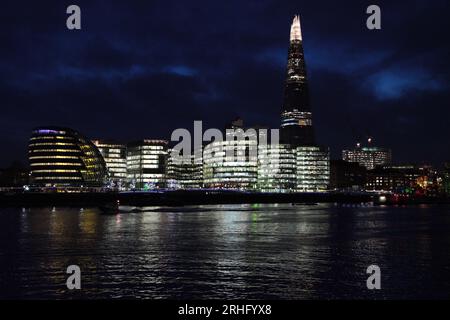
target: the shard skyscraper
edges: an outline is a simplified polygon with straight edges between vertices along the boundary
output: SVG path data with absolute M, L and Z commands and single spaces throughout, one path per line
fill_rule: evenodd
M 280 135 L 281 143 L 291 144 L 293 147 L 300 146 L 311 146 L 315 144 L 314 133 L 312 123 L 312 114 L 310 106 L 308 85 L 302 41 L 302 36 L 299 16 L 297 14 L 292 22 L 290 36 L 290 44 L 288 54 L 288 59 L 286 79 L 284 93 L 284 99 L 281 114 L 281 126 Z

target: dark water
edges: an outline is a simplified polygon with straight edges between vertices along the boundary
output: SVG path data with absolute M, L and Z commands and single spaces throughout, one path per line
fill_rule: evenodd
M 7 298 L 206 298 L 314 299 L 359 298 L 387 299 L 394 298 L 450 298 L 450 206 L 381 207 L 341 208 L 330 205 L 303 206 L 279 205 L 226 205 L 156 209 L 150 212 L 103 215 L 95 208 L 77 209 L 73 208 L 19 209 L 0 209 L 0 298 Z M 66 287 L 66 267 L 72 264 L 80 265 L 82 290 L 69 291 Z M 381 290 L 371 291 L 366 288 L 366 267 L 376 263 L 381 269 Z

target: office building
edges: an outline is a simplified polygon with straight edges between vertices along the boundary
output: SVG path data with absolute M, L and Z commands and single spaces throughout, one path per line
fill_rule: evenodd
M 148 190 L 158 189 L 166 187 L 166 175 L 168 151 L 168 141 L 164 140 L 154 140 L 146 139 L 129 143 L 127 146 L 127 154 L 126 158 L 127 168 L 127 179 L 131 189 Z
M 439 191 L 437 172 L 431 166 L 423 165 L 383 165 L 367 172 L 366 190 L 389 191 L 399 194 L 420 195 L 426 194 L 429 195 L 436 195 Z
M 125 187 L 127 171 L 126 154 L 126 146 L 123 144 L 117 142 L 104 140 L 93 140 L 92 142 L 96 145 L 99 151 L 104 158 L 109 175 L 109 181 L 110 187 L 114 188 L 121 189 Z
M 203 172 L 204 186 L 207 188 L 216 188 L 245 190 L 255 190 L 257 185 L 258 170 L 257 155 L 258 150 L 257 131 L 253 129 L 245 131 L 242 127 L 236 128 L 232 127 L 232 130 L 226 130 L 225 141 L 215 141 L 205 146 L 203 153 Z M 237 139 L 240 133 L 244 135 L 245 139 Z
M 325 191 L 328 189 L 330 181 L 330 154 L 328 149 L 326 148 L 315 146 L 301 146 L 296 148 L 296 159 L 297 181 L 297 191 L 302 192 L 318 192 Z
M 169 153 L 167 168 L 167 187 L 170 189 L 198 189 L 203 187 L 203 165 L 201 161 L 198 164 L 194 159 L 194 155 L 190 155 L 180 159 L 175 157 L 172 148 Z
M 246 190 L 252 190 L 256 188 L 257 180 L 257 157 L 250 157 L 248 149 L 251 147 L 257 148 L 257 142 L 241 141 L 222 141 L 211 143 L 205 147 L 203 154 L 203 172 L 204 186 L 207 188 L 216 188 Z M 227 154 L 235 155 L 228 158 Z
M 356 162 L 363 166 L 367 169 L 370 170 L 382 165 L 387 165 L 391 163 L 392 159 L 391 150 L 383 148 L 377 147 L 371 145 L 372 140 L 369 137 L 367 146 L 362 146 L 359 142 L 354 149 L 350 150 L 342 150 L 342 160 L 349 162 Z
M 258 145 L 258 190 L 264 192 L 292 192 L 296 190 L 297 181 L 296 176 L 297 169 L 296 166 L 296 155 L 294 149 L 292 149 L 290 145 L 280 144 L 269 145 Z
M 33 130 L 29 143 L 30 183 L 34 185 L 52 187 L 101 187 L 106 183 L 108 174 L 105 161 L 96 146 L 88 139 L 74 130 L 68 128 L 54 127 L 41 127 Z

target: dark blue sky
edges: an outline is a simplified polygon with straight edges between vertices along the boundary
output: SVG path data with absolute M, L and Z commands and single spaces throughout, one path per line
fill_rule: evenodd
M 282 99 L 290 26 L 294 14 L 300 14 L 316 132 L 320 143 L 331 147 L 334 156 L 338 157 L 342 148 L 353 146 L 357 139 L 372 135 L 376 144 L 392 148 L 394 160 L 439 163 L 450 158 L 450 96 L 449 92 L 450 46 L 448 39 L 450 28 L 450 2 L 445 0 L 427 1 L 282 1 L 275 0 L 178 1 L 8 1 L 0 3 L 0 142 L 3 149 L 0 166 L 7 166 L 14 158 L 26 162 L 27 141 L 33 127 L 41 125 L 57 125 L 71 127 L 92 138 L 113 138 L 125 141 L 140 138 L 169 138 L 173 129 L 181 127 L 191 129 L 194 120 L 203 120 L 205 127 L 221 127 L 235 116 L 241 116 L 247 124 L 260 124 L 278 127 Z M 370 31 L 365 27 L 366 17 L 365 10 L 369 4 L 378 4 L 382 11 L 382 30 Z M 69 31 L 66 27 L 66 7 L 71 4 L 80 5 L 82 12 L 82 31 Z

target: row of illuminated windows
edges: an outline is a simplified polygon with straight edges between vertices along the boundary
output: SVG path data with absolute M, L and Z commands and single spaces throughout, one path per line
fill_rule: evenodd
M 33 143 L 29 144 L 30 147 L 39 146 L 73 146 L 74 144 L 75 143 L 67 142 L 35 142 L 37 143 Z
M 138 174 L 132 175 L 134 174 L 128 174 L 127 177 L 129 179 L 156 179 L 165 180 L 165 175 L 159 174 Z
M 234 162 L 242 163 L 251 162 L 257 162 L 257 158 L 255 157 L 239 155 L 228 155 L 226 156 L 220 157 L 206 158 L 204 159 L 204 163 L 208 163 L 227 162 L 227 163 Z
M 152 154 L 154 155 L 149 155 L 141 156 L 137 155 L 135 156 L 131 156 L 127 157 L 126 161 L 140 161 L 146 159 L 144 160 L 153 159 L 158 159 L 161 157 L 158 155 Z
M 34 150 L 30 150 L 30 152 L 35 153 L 41 152 L 44 153 L 54 152 L 71 153 L 69 152 L 76 153 L 80 153 L 80 150 L 74 149 L 32 149 Z
M 204 183 L 208 183 L 217 182 L 219 183 L 224 182 L 228 182 L 232 181 L 237 182 L 242 181 L 246 182 L 247 181 L 257 182 L 257 178 L 256 177 L 248 176 L 222 176 L 218 177 L 214 176 L 215 177 L 205 177 L 204 179 Z
M 235 170 L 231 171 L 227 170 L 221 170 L 221 168 L 216 168 L 218 169 L 214 170 L 214 174 L 221 175 L 250 175 L 255 176 L 257 175 L 257 171 L 255 170 L 251 171 L 245 170 Z M 209 170 L 204 173 L 206 174 L 210 174 Z
M 123 154 L 117 153 L 113 153 L 115 154 L 109 153 L 110 154 L 105 154 L 101 152 L 104 158 L 107 159 L 115 159 L 124 160 L 127 158 L 122 155 Z
M 225 155 L 221 155 L 212 157 L 206 157 L 203 159 L 204 163 L 219 162 L 240 162 L 257 161 L 257 156 L 255 155 L 235 154 L 229 154 Z
M 97 146 L 97 147 L 99 150 L 100 151 L 104 151 L 106 153 L 121 153 L 125 151 L 125 148 L 109 148 L 101 147 Z
M 249 178 L 256 179 L 257 175 L 257 174 L 252 173 L 240 172 L 223 172 L 217 173 L 217 172 L 212 175 L 210 174 L 205 174 L 205 179 L 209 179 L 213 178 L 218 179 L 230 177 L 239 178 Z
M 240 181 L 232 180 L 228 180 L 226 181 L 208 181 L 203 184 L 207 187 L 216 187 L 225 188 L 229 187 L 236 188 L 243 188 L 247 186 L 252 186 L 252 187 L 257 185 L 257 182 L 252 180 Z
M 234 167 L 238 168 L 247 167 L 257 167 L 257 161 L 240 161 L 242 162 L 234 161 L 205 161 L 204 166 L 207 167 Z
M 280 152 L 277 150 L 273 150 L 258 149 L 258 157 L 268 158 L 279 157 L 284 157 L 295 158 L 295 154 L 292 152 Z
M 70 170 L 58 169 L 55 169 L 51 170 L 33 170 L 33 173 L 76 173 L 80 171 L 78 170 Z
M 205 169 L 209 168 L 213 168 L 217 170 L 236 171 L 238 171 L 257 170 L 258 166 L 254 163 L 249 163 L 247 162 L 243 164 L 235 164 L 233 165 L 226 163 L 219 165 L 212 165 L 214 166 L 206 165 L 204 167 Z
M 77 156 L 32 156 L 28 158 L 31 159 L 79 159 L 79 157 Z
M 256 143 L 249 143 L 249 141 L 226 141 L 228 142 L 215 143 L 211 144 L 206 147 L 205 146 L 205 150 L 203 154 L 205 156 L 209 155 L 214 152 L 214 153 L 227 152 L 231 152 L 240 150 L 244 151 L 248 149 L 251 149 L 256 151 L 258 149 Z
M 72 176 L 67 177 L 61 176 L 57 176 L 53 177 L 54 176 L 50 177 L 34 177 L 35 180 L 82 180 L 82 177 Z
M 192 173 L 201 172 L 203 169 L 203 167 L 182 167 L 170 166 L 166 169 L 170 172 L 181 172 Z
M 309 186 L 316 185 L 326 185 L 329 183 L 329 179 L 327 178 L 322 178 L 324 179 L 307 180 L 309 179 L 297 180 L 297 187 L 301 187 L 311 185 Z
M 282 165 L 288 167 L 293 166 L 291 167 L 295 167 L 296 166 L 296 162 L 295 159 L 285 159 L 279 158 L 281 159 L 263 159 L 258 161 L 258 163 L 260 166 L 264 166 L 279 165 L 277 166 Z
M 328 155 L 327 153 L 323 153 L 305 152 L 300 152 L 296 154 L 297 158 L 314 159 L 318 159 L 328 157 Z
M 52 140 L 56 139 L 61 140 L 72 140 L 75 138 L 68 136 L 37 136 L 35 137 L 31 137 L 30 140 Z
M 110 163 L 121 164 L 125 165 L 126 164 L 126 160 L 124 159 L 117 159 L 107 158 L 106 157 L 105 162 Z
M 146 162 L 129 162 L 127 163 L 127 167 L 131 168 L 142 167 L 154 166 L 159 167 L 163 167 L 161 166 L 160 166 L 159 162 L 155 161 L 156 162 L 148 161 Z
M 281 178 L 273 179 L 258 179 L 258 183 L 262 185 L 265 184 L 265 185 L 270 184 L 277 184 L 286 183 L 294 185 L 296 184 L 296 180 L 291 178 L 292 177 L 279 177 Z
M 34 166 L 82 166 L 82 164 L 80 163 L 70 163 L 58 162 L 54 162 L 52 163 L 32 163 L 29 165 Z
M 251 148 L 258 150 L 257 149 L 257 142 L 252 140 L 233 140 L 235 141 L 230 141 L 214 142 L 205 147 L 204 154 L 205 155 L 212 152 L 230 151 L 237 150 L 245 150 Z
M 223 162 L 225 163 L 208 163 L 204 165 L 204 169 L 212 168 L 216 169 L 223 168 L 228 171 L 237 170 L 257 170 L 257 166 L 258 167 L 256 163 L 242 162 L 244 163 L 228 162 L 230 163 Z
M 126 169 L 122 168 L 108 168 L 110 172 L 111 171 L 113 173 L 126 173 L 127 171 Z

